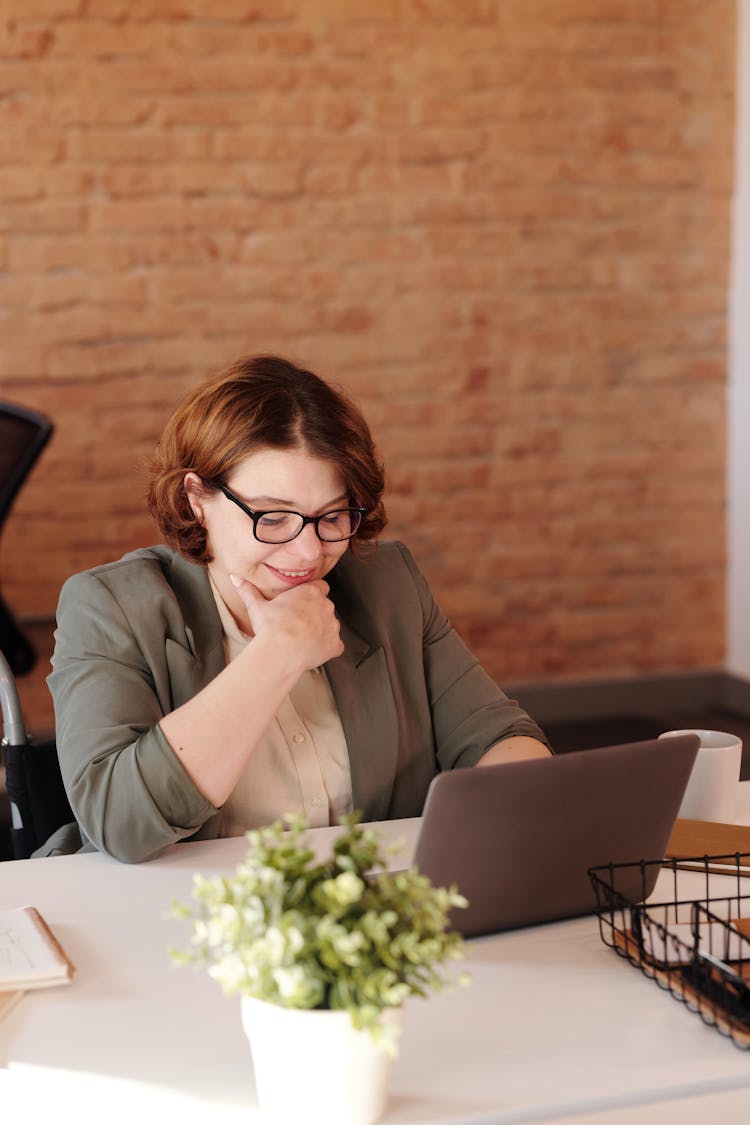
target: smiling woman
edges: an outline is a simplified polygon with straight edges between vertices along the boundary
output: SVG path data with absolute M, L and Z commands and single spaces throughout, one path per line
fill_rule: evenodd
M 187 396 L 168 423 L 150 464 L 149 507 L 166 542 L 68 579 L 60 596 L 51 686 L 62 770 L 77 822 L 47 843 L 43 855 L 74 847 L 95 847 L 128 862 L 147 859 L 178 839 L 239 834 L 289 813 L 303 813 L 313 827 L 335 823 L 355 808 L 369 821 L 420 815 L 430 780 L 440 770 L 548 754 L 540 728 L 490 680 L 453 631 L 403 543 L 373 542 L 385 526 L 383 474 L 368 427 L 354 404 L 320 377 L 273 356 L 240 361 Z

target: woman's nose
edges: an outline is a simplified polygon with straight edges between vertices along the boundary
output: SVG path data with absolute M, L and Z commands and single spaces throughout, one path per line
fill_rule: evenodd
M 317 560 L 320 556 L 323 550 L 323 546 L 318 536 L 314 524 L 310 523 L 305 525 L 300 533 L 288 545 L 295 557 L 307 560 Z

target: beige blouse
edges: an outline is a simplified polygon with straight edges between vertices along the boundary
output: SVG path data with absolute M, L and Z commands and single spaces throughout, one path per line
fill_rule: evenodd
M 337 823 L 353 806 L 348 750 L 342 725 L 328 680 L 321 668 L 304 672 L 281 705 L 274 719 L 250 758 L 234 790 L 223 806 L 219 836 L 241 836 L 246 830 L 268 824 L 286 813 L 302 813 L 313 828 Z M 240 630 L 212 580 L 211 587 L 223 627 L 225 656 L 228 662 L 236 658 L 253 639 Z

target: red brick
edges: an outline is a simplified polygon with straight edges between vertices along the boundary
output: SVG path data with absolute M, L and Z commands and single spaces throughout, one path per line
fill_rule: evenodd
M 29 149 L 27 131 L 16 126 L 0 130 L 0 164 L 17 164 L 22 154 L 24 155 L 24 163 L 31 166 L 52 164 L 61 158 L 63 151 L 64 139 L 56 131 L 45 129 L 34 130 L 34 145 Z M 0 75 L 3 67 L 0 66 Z
M 107 160 L 117 162 L 139 161 L 160 163 L 169 160 L 189 161 L 204 158 L 209 154 L 211 146 L 210 136 L 207 131 L 185 128 L 166 131 L 152 127 L 139 127 L 132 130 L 87 128 L 71 130 L 68 137 L 68 155 L 70 159 L 83 162 Z
M 98 10 L 93 17 L 65 20 L 58 23 L 55 30 L 53 52 L 58 57 L 72 56 L 78 60 L 123 58 L 170 54 L 173 46 L 174 30 L 171 22 L 154 20 L 137 22 L 120 20 L 116 22 L 95 17 L 101 14 Z
M 55 34 L 50 27 L 31 26 L 11 20 L 6 23 L 6 34 L 0 42 L 0 59 L 24 60 L 41 58 L 48 54 L 52 48 L 55 40 Z
M 4 202 L 14 203 L 20 200 L 25 201 L 37 199 L 43 192 L 42 177 L 32 168 L 13 166 L 0 166 L 0 197 Z
M 240 55 L 267 56 L 284 60 L 306 57 L 317 48 L 319 40 L 325 35 L 322 28 L 276 25 L 244 18 L 241 23 L 233 22 L 230 14 L 221 22 L 208 23 L 204 21 L 176 23 L 171 30 L 171 43 L 178 52 L 190 55 L 204 55 L 229 56 Z
M 78 14 L 81 6 L 81 0 L 24 0 L 22 12 L 24 20 L 33 21 L 44 19 L 57 20 L 74 17 Z
M 85 125 L 110 126 L 142 125 L 154 120 L 160 109 L 159 99 L 154 98 L 131 96 L 126 98 L 113 96 L 100 90 L 95 97 L 82 92 L 75 94 L 65 94 L 36 99 L 35 106 L 41 122 L 53 123 L 60 127 L 65 127 Z
M 43 235 L 82 230 L 85 224 L 86 206 L 76 199 L 69 202 L 42 200 L 28 204 L 24 203 L 0 210 L 0 229 L 8 232 L 25 234 L 32 233 L 38 237 Z
M 219 95 L 211 91 L 196 94 L 174 94 L 162 96 L 158 102 L 158 120 L 162 125 L 221 126 L 227 128 L 239 126 L 251 126 L 257 122 L 257 104 L 256 99 L 230 93 Z M 290 141 L 285 138 L 278 139 L 284 146 L 285 153 L 289 152 Z M 270 138 L 263 137 L 267 144 Z

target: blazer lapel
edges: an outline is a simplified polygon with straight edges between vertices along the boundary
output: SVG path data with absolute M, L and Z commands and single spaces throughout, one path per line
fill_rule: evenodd
M 192 655 L 199 680 L 199 688 L 192 690 L 191 695 L 211 681 L 226 665 L 221 624 L 210 587 L 206 569 L 174 555 L 171 571 L 171 584 L 178 601 L 184 622 L 185 638 L 189 650 Z
M 396 772 L 398 736 L 398 719 L 383 649 L 368 642 L 342 619 L 341 634 L 345 649 L 343 655 L 328 662 L 325 668 L 343 726 L 349 752 L 354 808 L 362 811 L 365 820 L 387 819 Z

